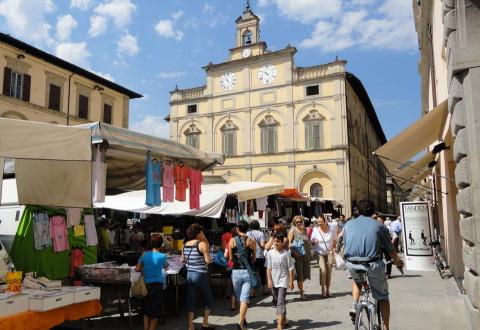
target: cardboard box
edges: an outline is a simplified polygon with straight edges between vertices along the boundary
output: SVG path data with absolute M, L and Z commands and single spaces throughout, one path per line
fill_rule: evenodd
M 101 291 L 99 287 L 77 286 L 65 286 L 60 288 L 61 292 L 66 292 L 73 293 L 73 303 L 79 303 L 92 300 L 99 300 Z
M 73 304 L 74 297 L 73 293 L 69 292 L 64 292 L 57 290 L 53 291 L 46 291 L 39 294 L 37 293 L 29 294 L 29 309 L 33 311 L 38 311 L 40 312 L 47 311 L 58 308 Z
M 0 317 L 6 317 L 11 316 L 15 314 L 22 313 L 28 311 L 29 307 L 29 296 L 24 294 L 19 294 L 13 295 L 6 293 L 8 294 L 0 294 Z

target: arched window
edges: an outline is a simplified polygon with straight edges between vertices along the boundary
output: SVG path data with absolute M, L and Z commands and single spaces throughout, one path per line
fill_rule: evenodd
M 251 31 L 247 30 L 243 35 L 242 46 L 248 45 L 252 43 L 252 37 L 253 35 Z
M 278 145 L 277 128 L 279 124 L 272 116 L 268 115 L 259 124 L 261 133 L 261 151 L 263 154 L 274 153 L 278 151 Z
M 307 117 L 304 118 L 305 132 L 305 146 L 306 150 L 313 150 L 320 149 L 324 148 L 324 118 L 316 111 L 314 110 L 309 113 Z
M 322 185 L 318 183 L 315 183 L 311 185 L 310 190 L 310 196 L 312 197 L 323 198 L 323 189 Z
M 186 136 L 186 144 L 189 146 L 199 149 L 200 147 L 199 143 L 200 139 L 200 135 L 201 133 L 196 126 L 197 125 L 192 124 L 184 133 Z
M 237 132 L 238 128 L 235 126 L 231 120 L 229 120 L 220 128 L 222 135 L 222 151 L 225 156 L 233 156 L 237 154 L 236 146 L 237 144 Z

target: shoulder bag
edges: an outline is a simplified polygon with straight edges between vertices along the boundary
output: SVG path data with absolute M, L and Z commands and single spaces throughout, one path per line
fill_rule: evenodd
M 179 275 L 185 279 L 187 276 L 188 271 L 187 264 L 191 254 L 193 248 L 198 248 L 198 246 L 200 242 L 198 241 L 193 245 L 192 245 L 189 253 L 187 258 L 183 260 L 183 265 L 179 271 Z M 186 245 L 184 248 L 185 249 Z
M 249 272 L 251 284 L 252 288 L 256 289 L 260 287 L 260 282 L 258 279 L 257 274 L 253 269 L 251 264 L 247 257 L 246 249 L 244 248 L 239 236 L 236 236 L 235 239 L 236 245 L 241 259 L 247 269 L 248 273 Z
M 148 292 L 145 281 L 144 280 L 143 274 L 141 274 L 136 282 L 134 282 L 131 288 L 131 292 L 133 297 L 140 299 L 145 298 L 148 294 Z
M 334 252 L 329 250 L 325 240 L 321 232 L 321 230 L 322 229 L 318 228 L 318 231 L 321 237 L 326 248 L 327 254 L 327 261 L 328 265 L 332 267 L 336 264 L 336 260 Z M 330 230 L 332 230 L 331 228 Z

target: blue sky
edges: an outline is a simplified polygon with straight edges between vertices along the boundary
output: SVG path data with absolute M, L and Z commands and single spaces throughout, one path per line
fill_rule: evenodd
M 115 81 L 144 95 L 143 99 L 131 101 L 130 111 L 130 128 L 165 137 L 168 136 L 167 124 L 161 119 L 169 113 L 169 91 L 176 87 L 185 88 L 204 85 L 205 72 L 200 68 L 211 61 L 215 63 L 224 61 L 235 42 L 235 20 L 244 10 L 245 0 L 0 0 L 0 30 Z M 417 71 L 418 49 L 412 14 L 412 6 L 410 0 L 251 0 L 252 9 L 261 17 L 261 37 L 271 50 L 283 48 L 289 43 L 297 47 L 296 64 L 300 66 L 317 65 L 331 61 L 337 56 L 348 61 L 347 69 L 362 80 L 373 102 L 387 137 L 392 137 L 420 117 L 420 83 Z

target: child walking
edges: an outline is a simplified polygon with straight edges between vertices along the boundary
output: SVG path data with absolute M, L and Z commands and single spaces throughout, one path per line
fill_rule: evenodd
M 286 315 L 286 297 L 287 289 L 293 290 L 294 286 L 294 274 L 293 274 L 295 267 L 294 262 L 285 248 L 285 234 L 282 232 L 276 232 L 274 235 L 274 248 L 268 252 L 266 261 L 267 265 L 268 288 L 272 290 L 273 302 L 276 307 L 277 321 L 277 329 L 282 330 L 287 325 L 288 321 Z

